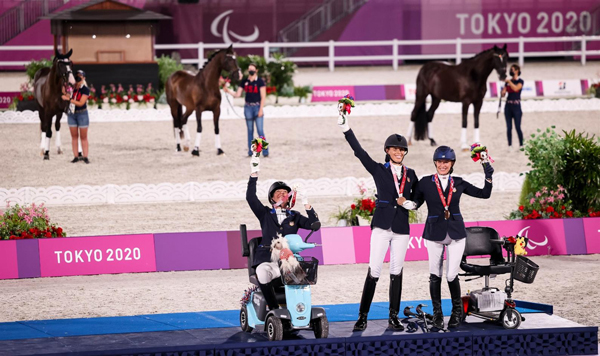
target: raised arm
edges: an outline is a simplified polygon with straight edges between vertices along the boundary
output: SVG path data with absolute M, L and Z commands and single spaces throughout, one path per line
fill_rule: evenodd
M 258 177 L 256 176 L 250 176 L 247 190 L 246 195 L 246 199 L 251 209 L 255 215 L 259 220 L 262 219 L 265 213 L 265 208 L 258 198 L 256 194 L 256 188 Z
M 494 170 L 490 163 L 484 163 L 483 165 L 485 176 L 485 181 L 483 189 L 478 188 L 467 182 L 463 180 L 463 182 L 466 186 L 464 193 L 470 196 L 478 198 L 487 199 L 491 196 L 492 188 L 492 177 Z

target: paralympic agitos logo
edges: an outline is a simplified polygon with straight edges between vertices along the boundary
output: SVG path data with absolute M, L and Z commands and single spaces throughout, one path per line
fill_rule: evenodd
M 213 20 L 210 28 L 211 32 L 214 36 L 223 38 L 224 43 L 233 43 L 232 36 L 236 41 L 247 42 L 254 42 L 259 36 L 259 30 L 255 24 L 254 27 L 254 31 L 252 34 L 244 36 L 236 33 L 228 29 L 229 21 L 231 17 L 227 16 L 234 12 L 233 10 L 229 10 L 222 13 Z M 222 26 L 220 26 L 221 20 L 223 20 Z
M 528 238 L 528 242 L 527 247 L 528 249 L 533 250 L 539 246 L 544 246 L 548 244 L 548 240 L 547 236 L 544 236 L 544 240 L 540 242 L 534 241 L 530 238 L 528 236 L 528 232 L 527 230 L 532 226 L 528 226 L 519 231 L 517 235 L 519 236 L 523 236 Z

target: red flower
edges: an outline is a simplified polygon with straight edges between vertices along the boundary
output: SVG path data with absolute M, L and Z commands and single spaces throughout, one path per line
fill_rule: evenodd
M 524 211 L 524 206 L 522 205 L 518 207 L 520 208 L 519 209 L 521 212 Z
M 12 235 L 8 238 L 11 240 L 15 240 L 18 238 L 16 236 Z
M 573 215 L 572 211 L 567 211 L 566 214 L 568 217 L 573 217 Z
M 23 101 L 23 95 L 19 94 L 17 98 L 18 98 L 19 101 Z
M 352 204 L 351 207 L 352 210 L 356 209 L 356 205 L 354 204 Z
M 53 235 L 49 232 L 46 232 L 45 235 L 46 238 L 51 238 L 52 236 Z
M 61 236 L 62 236 L 63 231 L 61 227 L 60 226 L 57 230 L 58 235 Z
M 563 210 L 567 209 L 566 208 L 564 205 L 560 208 Z
M 546 212 L 550 213 L 553 212 L 554 212 L 554 208 L 551 206 L 550 206 L 546 208 Z

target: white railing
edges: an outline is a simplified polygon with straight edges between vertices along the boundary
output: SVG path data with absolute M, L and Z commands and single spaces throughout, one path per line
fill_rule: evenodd
M 586 57 L 592 55 L 600 55 L 600 50 L 587 50 L 587 42 L 600 41 L 600 36 L 563 36 L 561 37 L 530 37 L 487 39 L 464 39 L 460 38 L 440 40 L 399 40 L 395 39 L 383 41 L 341 41 L 315 42 L 284 42 L 241 43 L 235 44 L 235 48 L 262 48 L 262 54 L 267 60 L 271 59 L 271 50 L 276 51 L 281 48 L 328 48 L 328 56 L 290 57 L 288 59 L 298 63 L 306 62 L 317 63 L 321 62 L 327 63 L 330 71 L 334 71 L 337 62 L 373 61 L 392 61 L 393 70 L 397 70 L 400 60 L 446 60 L 453 57 L 458 65 L 463 58 L 473 57 L 476 53 L 463 53 L 462 49 L 463 45 L 474 44 L 493 44 L 518 43 L 518 51 L 510 53 L 514 57 L 518 57 L 519 66 L 523 67 L 525 58 L 538 57 L 550 57 L 579 56 L 582 65 L 586 65 Z M 210 44 L 200 42 L 196 44 L 161 44 L 155 45 L 155 50 L 197 49 L 198 57 L 194 58 L 182 59 L 182 63 L 202 66 L 205 60 L 204 51 L 229 47 L 229 43 Z M 372 47 L 375 46 L 390 46 L 390 54 L 382 55 L 366 55 L 336 56 L 335 49 L 342 47 Z M 399 46 L 423 46 L 440 45 L 455 45 L 455 53 L 423 54 L 399 54 Z M 544 43 L 547 42 L 580 42 L 580 49 L 557 51 L 525 51 L 525 43 Z M 53 50 L 53 46 L 0 46 L 0 51 L 10 51 Z M 23 66 L 29 63 L 28 61 L 0 61 L 0 66 Z

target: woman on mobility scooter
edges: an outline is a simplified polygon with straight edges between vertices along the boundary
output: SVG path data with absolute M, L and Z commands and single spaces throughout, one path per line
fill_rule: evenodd
M 441 286 L 443 266 L 444 251 L 446 247 L 447 256 L 446 275 L 451 295 L 452 311 L 448 324 L 448 328 L 458 327 L 462 319 L 463 307 L 461 297 L 460 283 L 458 276 L 461 261 L 465 247 L 465 243 L 467 234 L 459 205 L 461 196 L 463 193 L 476 198 L 489 199 L 492 189 L 492 175 L 494 171 L 490 163 L 484 163 L 485 182 L 483 189 L 478 188 L 459 177 L 451 176 L 456 159 L 455 151 L 447 146 L 440 146 L 434 151 L 433 159 L 437 172 L 433 175 L 423 177 L 418 184 L 415 202 L 419 208 L 425 201 L 427 203 L 428 215 L 423 234 L 428 252 L 430 279 L 429 283 L 433 309 L 433 326 L 440 329 L 444 329 L 444 323 L 441 302 Z
M 353 331 L 364 331 L 367 326 L 367 317 L 381 271 L 386 252 L 390 247 L 390 279 L 389 302 L 389 328 L 399 331 L 405 330 L 398 318 L 402 287 L 402 270 L 409 241 L 409 210 L 417 208 L 412 200 L 418 181 L 415 171 L 403 165 L 403 160 L 408 151 L 407 140 L 401 135 L 393 134 L 386 139 L 384 146 L 386 157 L 386 164 L 376 163 L 360 145 L 348 123 L 347 115 L 340 106 L 338 123 L 356 156 L 367 170 L 373 176 L 377 189 L 377 196 L 376 207 L 371 226 L 372 230 L 370 246 L 369 269 L 365 282 L 359 309 L 359 318 L 354 327 Z
M 318 216 L 309 203 L 307 198 L 302 190 L 297 190 L 297 197 L 303 204 L 308 214 L 308 218 L 295 211 L 290 210 L 289 195 L 292 189 L 286 184 L 280 181 L 273 183 L 269 189 L 268 198 L 271 207 L 263 205 L 256 194 L 256 187 L 260 164 L 259 157 L 253 153 L 251 160 L 251 173 L 248 184 L 246 199 L 251 209 L 260 222 L 262 233 L 261 243 L 256 250 L 252 266 L 256 268 L 256 274 L 260 288 L 270 310 L 278 309 L 279 307 L 271 281 L 281 276 L 277 262 L 271 262 L 271 253 L 270 248 L 272 240 L 277 238 L 278 233 L 284 236 L 290 234 L 296 234 L 299 228 L 310 230 L 313 223 L 318 221 Z M 254 145 L 251 149 L 256 152 Z

